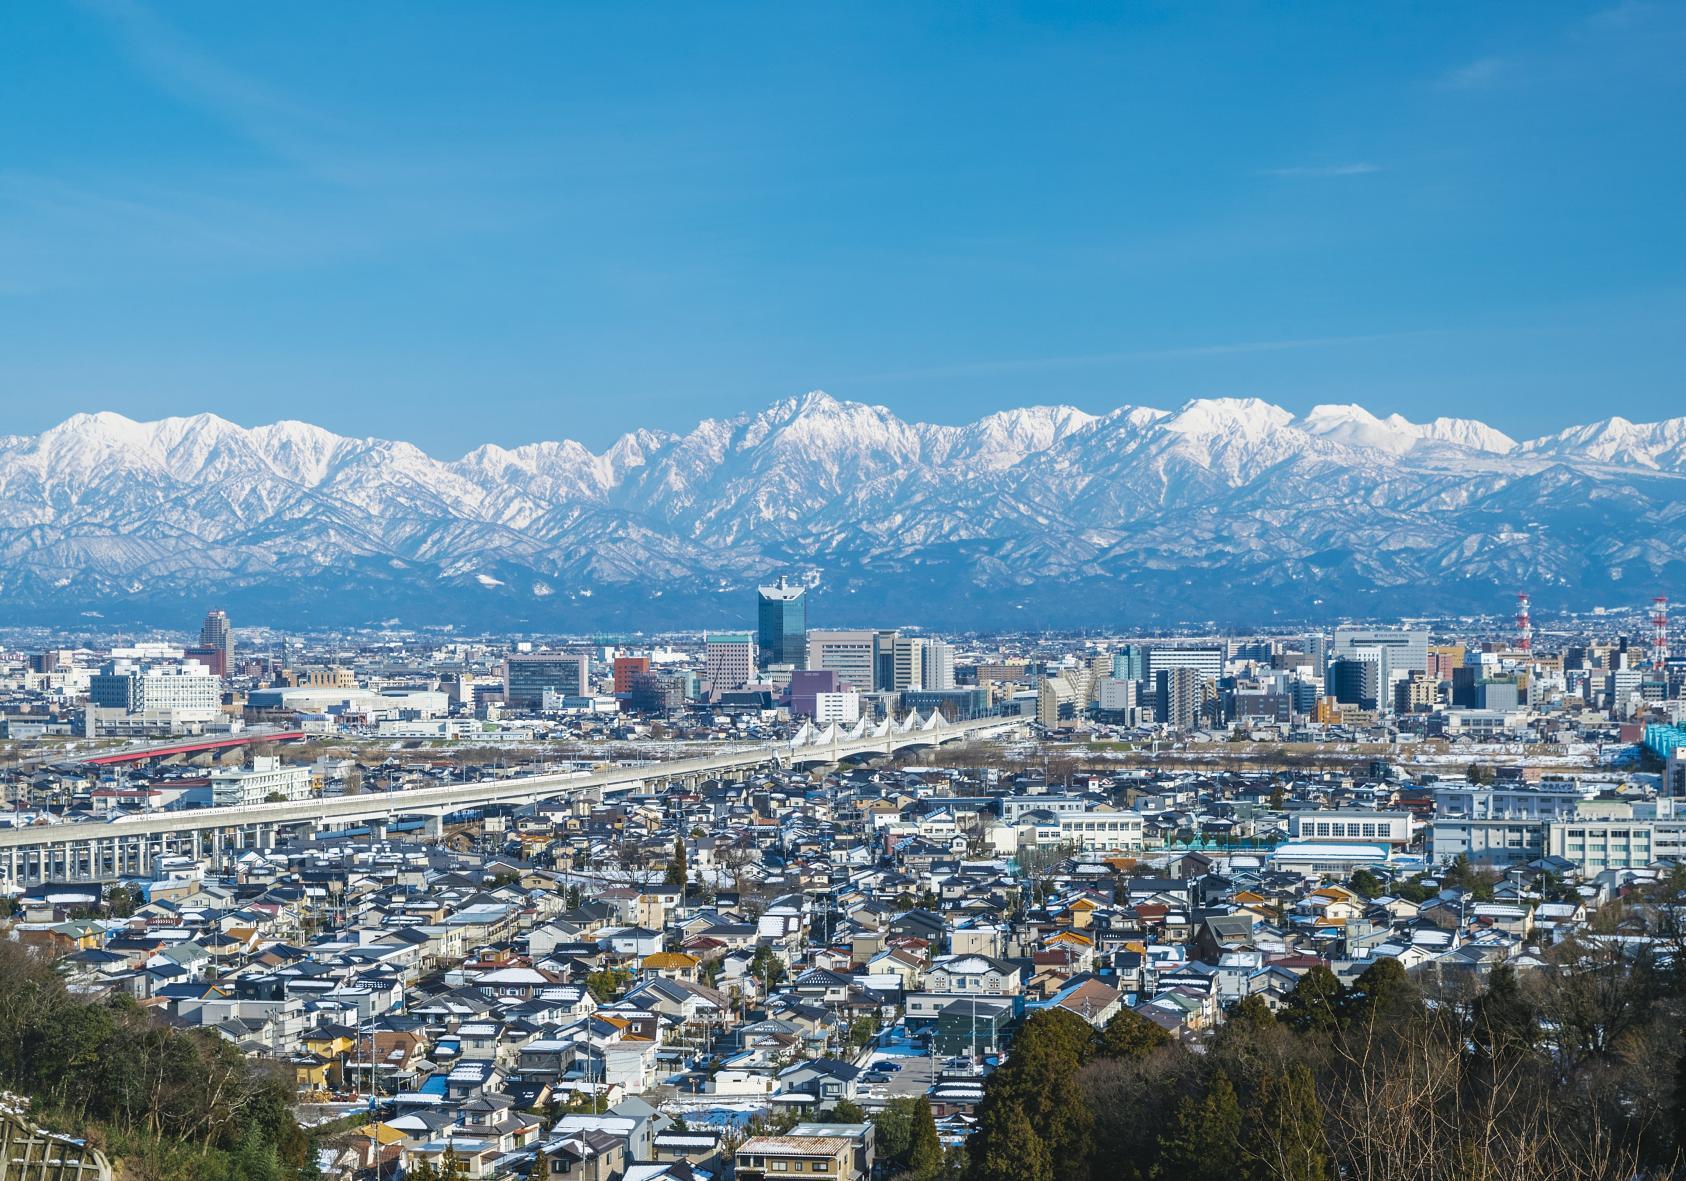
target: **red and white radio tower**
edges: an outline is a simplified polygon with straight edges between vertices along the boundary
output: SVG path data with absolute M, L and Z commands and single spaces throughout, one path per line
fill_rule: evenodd
M 1517 636 L 1516 647 L 1525 656 L 1531 654 L 1533 632 L 1530 613 L 1530 595 L 1526 592 L 1520 592 L 1516 595 L 1517 603 L 1515 622 Z
M 1664 595 L 1658 595 L 1653 599 L 1652 624 L 1652 661 L 1655 668 L 1663 668 L 1669 656 L 1668 629 L 1668 598 Z

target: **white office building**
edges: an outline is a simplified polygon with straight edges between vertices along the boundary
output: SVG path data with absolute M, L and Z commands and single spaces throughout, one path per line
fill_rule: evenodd
M 222 718 L 220 680 L 198 660 L 153 664 L 121 659 L 109 662 L 89 682 L 89 702 L 104 715 L 125 720 L 168 725 L 204 724 Z
M 1188 645 L 1156 644 L 1146 648 L 1143 659 L 1144 669 L 1144 681 L 1150 685 L 1155 683 L 1157 674 L 1166 669 L 1188 668 L 1196 670 L 1206 681 L 1215 682 L 1221 679 L 1224 673 L 1227 651 L 1223 644 Z
M 755 658 L 755 636 L 746 632 L 716 632 L 705 636 L 705 678 L 716 692 L 735 689 L 754 680 L 756 671 Z
M 219 769 L 211 775 L 211 803 L 220 807 L 258 804 L 274 800 L 294 802 L 311 798 L 311 770 L 304 766 L 284 766 L 276 757 L 254 757 L 250 769 Z
M 812 630 L 808 631 L 807 664 L 808 669 L 827 670 L 835 673 L 839 681 L 861 692 L 871 692 L 876 688 L 875 679 L 877 647 L 877 633 L 869 629 L 849 630 Z
M 1332 655 L 1338 657 L 1355 658 L 1357 649 L 1382 647 L 1388 649 L 1388 668 L 1395 673 L 1427 672 L 1429 632 L 1425 629 L 1382 629 L 1348 626 L 1336 627 Z
M 1594 876 L 1606 870 L 1642 869 L 1662 859 L 1686 857 L 1686 819 L 1647 820 L 1604 818 L 1576 818 L 1546 825 L 1545 850 L 1551 855 L 1574 863 L 1584 876 Z
M 921 690 L 925 688 L 925 666 L 927 643 L 921 639 L 897 635 L 892 642 L 892 683 L 887 687 L 896 692 Z
M 1412 835 L 1412 818 L 1409 812 L 1351 809 L 1328 809 L 1291 812 L 1288 817 L 1288 830 L 1291 840 L 1303 842 L 1381 842 L 1397 847 L 1408 845 Z
M 851 690 L 838 692 L 821 692 L 814 694 L 814 723 L 819 726 L 838 724 L 851 725 L 860 719 L 861 701 L 860 694 Z
M 1139 703 L 1139 682 L 1111 677 L 1103 677 L 1098 683 L 1098 705 L 1101 710 L 1115 713 L 1135 709 Z
M 949 643 L 939 640 L 925 640 L 923 689 L 927 691 L 945 691 L 954 689 L 954 647 Z
M 1582 803 L 1596 792 L 1566 780 L 1548 780 L 1536 785 L 1485 786 L 1450 782 L 1435 788 L 1435 814 L 1430 831 L 1430 852 L 1435 862 L 1444 863 L 1461 856 L 1478 863 L 1509 864 L 1529 861 L 1542 855 L 1545 845 L 1545 826 L 1552 821 L 1574 819 Z

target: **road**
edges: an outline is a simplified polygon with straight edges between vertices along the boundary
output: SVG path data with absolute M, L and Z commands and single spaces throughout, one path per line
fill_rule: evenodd
M 124 816 L 110 821 L 39 825 L 0 830 L 0 872 L 19 885 L 58 875 L 60 862 L 68 880 L 79 880 L 84 861 L 90 878 L 104 878 L 108 864 L 116 875 L 145 871 L 146 865 L 118 866 L 112 849 L 154 845 L 179 847 L 205 833 L 251 833 L 257 846 L 272 844 L 277 829 L 296 827 L 323 829 L 407 816 L 441 817 L 495 803 L 522 804 L 582 794 L 602 796 L 643 790 L 651 784 L 700 779 L 768 766 L 825 765 L 861 755 L 880 754 L 1009 732 L 1023 724 L 1020 719 L 991 718 L 959 723 L 940 722 L 818 743 L 780 742 L 719 754 L 609 770 L 604 772 L 524 776 L 382 793 Z M 149 863 L 152 852 L 148 849 L 134 855 Z

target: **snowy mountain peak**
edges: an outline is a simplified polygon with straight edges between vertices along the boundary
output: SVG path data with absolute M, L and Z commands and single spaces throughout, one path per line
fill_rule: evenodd
M 1285 409 L 1255 397 L 1220 397 L 1191 400 L 1179 408 L 1177 412 L 1164 422 L 1164 429 L 1185 435 L 1242 436 L 1257 438 L 1270 434 L 1290 424 L 1294 417 Z
M 1506 454 L 1516 447 L 1515 441 L 1485 424 L 1470 420 L 1441 417 L 1425 424 L 1415 423 L 1395 412 L 1382 419 L 1356 403 L 1317 405 L 1294 424 L 1309 433 L 1345 446 L 1368 448 L 1403 454 L 1423 445 L 1443 445 L 1496 454 Z
M 1522 585 L 1618 597 L 1632 587 L 1686 596 L 1665 556 L 1686 551 L 1686 418 L 1639 425 L 1616 417 L 1519 444 L 1483 423 L 1446 417 L 1423 423 L 1350 404 L 1317 405 L 1300 416 L 1260 398 L 1198 398 L 1174 410 L 1127 406 L 1098 416 L 1063 404 L 1005 409 L 960 426 L 905 421 L 887 408 L 813 391 L 754 412 L 703 421 L 684 433 L 635 429 L 598 454 L 575 440 L 480 446 L 449 462 L 390 439 L 350 438 L 295 420 L 247 429 L 211 414 L 140 423 L 115 413 L 79 414 L 37 436 L 0 437 L 0 576 L 10 611 L 56 617 L 85 608 L 176 617 L 207 597 L 312 623 L 408 612 L 431 618 L 495 618 L 547 626 L 741 623 L 738 591 L 783 571 L 816 582 L 816 619 L 832 592 L 909 619 L 1022 623 L 1034 607 L 1051 622 L 1220 601 L 1230 610 L 1290 611 L 1362 591 L 1366 603 L 1439 608 L 1450 593 L 1477 607 Z
M 1521 450 L 1536 454 L 1573 457 L 1666 470 L 1679 470 L 1686 465 L 1686 416 L 1647 424 L 1634 423 L 1620 416 L 1614 416 L 1602 421 L 1569 428 L 1557 434 L 1521 444 Z
M 75 441 L 81 443 L 100 443 L 137 448 L 150 448 L 154 429 L 162 423 L 141 423 L 115 412 L 101 411 L 74 414 L 58 425 L 43 432 L 42 439 Z
M 1516 449 L 1518 443 L 1506 434 L 1482 422 L 1460 418 L 1438 417 L 1418 428 L 1425 440 L 1447 443 L 1477 451 L 1506 455 Z

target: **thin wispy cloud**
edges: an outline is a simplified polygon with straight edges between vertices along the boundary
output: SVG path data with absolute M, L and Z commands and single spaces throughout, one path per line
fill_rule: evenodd
M 1497 56 L 1486 56 L 1461 65 L 1449 71 L 1436 81 L 1438 89 L 1451 90 L 1474 90 L 1494 85 L 1506 78 L 1513 70 L 1513 64 L 1505 58 Z
M 1377 173 L 1384 170 L 1380 164 L 1364 161 L 1335 164 L 1279 167 L 1261 170 L 1260 175 L 1282 178 L 1329 178 L 1359 176 Z
M 1626 30 L 1662 11 L 1660 6 L 1647 0 L 1621 0 L 1612 7 L 1594 13 L 1587 18 L 1587 23 L 1591 26 Z
M 1167 361 L 1239 354 L 1278 352 L 1395 340 L 1437 335 L 1439 329 L 1404 332 L 1233 342 L 1163 349 L 968 362 L 865 375 L 850 380 L 867 382 L 1008 374 L 1140 362 Z
M 107 20 L 129 59 L 155 85 L 208 114 L 245 139 L 286 162 L 327 179 L 336 179 L 352 155 L 333 143 L 345 131 L 333 121 L 271 85 L 250 77 L 205 53 L 146 6 L 133 0 L 85 0 L 86 7 Z
M 167 20 L 168 10 L 139 0 L 79 0 L 140 81 L 214 125 L 249 151 L 210 154 L 185 171 L 173 163 L 115 171 L 91 163 L 66 176 L 0 172 L 0 258 L 8 288 L 56 289 L 149 273 L 241 273 L 366 256 L 443 237 L 507 233 L 512 226 L 529 224 L 539 205 L 510 179 L 529 177 L 547 157 L 531 144 L 395 136 L 358 111 L 346 116 L 283 74 L 272 78 L 243 69 Z

